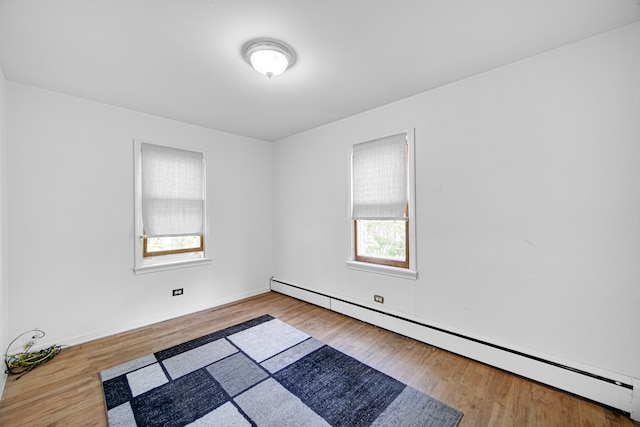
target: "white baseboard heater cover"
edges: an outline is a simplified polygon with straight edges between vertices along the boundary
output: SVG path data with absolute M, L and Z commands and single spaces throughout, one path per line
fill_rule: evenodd
M 334 297 L 271 277 L 271 290 L 299 299 L 429 344 L 478 361 L 586 398 L 629 414 L 632 419 L 640 422 L 640 379 L 630 377 L 606 371 L 573 366 L 546 359 L 511 348 L 446 330 L 339 298 Z

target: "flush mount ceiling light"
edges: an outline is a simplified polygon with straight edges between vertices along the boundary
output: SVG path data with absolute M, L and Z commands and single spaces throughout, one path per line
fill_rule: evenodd
M 255 70 L 269 78 L 281 74 L 295 63 L 296 58 L 294 50 L 282 42 L 271 39 L 257 39 L 249 42 L 244 46 L 242 52 L 245 59 Z

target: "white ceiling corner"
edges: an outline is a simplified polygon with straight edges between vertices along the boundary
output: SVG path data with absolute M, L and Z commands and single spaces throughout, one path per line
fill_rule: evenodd
M 640 8 L 637 0 L 547 0 L 525 1 L 501 0 L 466 1 L 458 0 L 270 0 L 18 0 L 1 0 L 0 5 L 0 62 L 7 80 L 18 82 L 232 133 L 272 141 L 334 121 L 639 20 Z M 275 37 L 294 47 L 298 58 L 296 64 L 282 75 L 270 80 L 250 69 L 240 51 L 245 42 L 258 37 Z

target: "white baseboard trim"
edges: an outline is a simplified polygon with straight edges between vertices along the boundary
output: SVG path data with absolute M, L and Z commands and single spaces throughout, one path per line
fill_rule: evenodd
M 633 420 L 640 421 L 640 380 L 627 376 L 546 355 L 542 356 L 532 351 L 528 352 L 505 343 L 501 343 L 423 323 L 418 319 L 400 315 L 365 306 L 355 302 L 329 295 L 286 282 L 276 278 L 271 278 L 271 290 L 317 305 L 452 352 L 574 394 L 622 411 L 630 415 Z
M 640 422 L 640 379 L 636 378 L 633 378 L 633 389 L 631 405 L 630 414 L 631 419 Z
M 54 345 L 74 346 L 98 339 L 133 330 L 139 328 L 186 315 L 232 303 L 250 297 L 269 292 L 269 287 L 265 287 L 246 292 L 240 293 L 216 300 L 212 303 L 202 304 L 194 306 L 190 306 L 185 309 L 162 313 L 157 315 L 137 320 L 115 328 L 96 331 L 80 335 L 65 337 L 50 337 L 47 334 L 44 339 L 38 340 L 32 350 L 39 350 Z

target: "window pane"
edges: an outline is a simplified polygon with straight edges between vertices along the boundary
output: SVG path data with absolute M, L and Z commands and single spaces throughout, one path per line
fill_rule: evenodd
M 402 261 L 406 259 L 406 221 L 380 220 L 357 220 L 358 228 L 358 240 L 357 245 L 358 251 L 357 256 L 371 257 Z
M 200 244 L 201 240 L 200 236 L 178 236 L 174 237 L 161 237 L 147 238 L 147 253 L 170 251 L 188 249 L 195 249 L 200 248 Z

